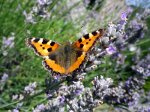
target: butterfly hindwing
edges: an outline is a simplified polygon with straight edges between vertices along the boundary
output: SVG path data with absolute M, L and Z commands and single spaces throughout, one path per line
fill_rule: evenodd
M 60 65 L 56 63 L 56 61 L 51 59 L 48 57 L 46 57 L 43 62 L 43 65 L 46 69 L 51 70 L 57 73 L 61 74 L 65 74 L 66 71 L 65 68 Z
M 67 71 L 65 72 L 70 73 L 74 71 L 79 68 L 82 63 L 84 62 L 86 55 L 85 51 L 84 53 L 83 51 L 82 53 L 76 60 L 67 70 Z
M 105 30 L 102 29 L 95 31 L 91 33 L 84 35 L 82 38 L 78 39 L 79 40 L 74 43 L 75 46 L 83 51 L 87 52 L 93 45 L 97 39 L 101 37 L 103 35 L 104 31 Z
M 34 49 L 35 53 L 41 56 L 47 56 L 52 52 L 56 50 L 59 46 L 59 44 L 57 44 L 57 43 L 50 40 L 45 39 L 41 38 L 28 38 L 26 42 L 27 44 L 28 45 Z

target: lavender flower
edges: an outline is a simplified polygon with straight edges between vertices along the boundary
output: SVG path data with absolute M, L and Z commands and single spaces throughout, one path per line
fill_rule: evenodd
M 33 112 L 43 112 L 45 110 L 46 106 L 43 104 L 39 104 L 41 105 L 37 105 L 37 107 L 33 109 Z
M 85 89 L 84 85 L 82 88 L 84 88 L 81 93 L 76 95 L 74 92 L 76 89 L 75 90 L 71 88 L 78 88 L 78 85 L 83 84 L 80 82 L 74 83 L 74 84 L 67 87 L 65 85 L 61 87 L 58 91 L 60 95 L 56 98 L 52 100 L 50 100 L 48 105 L 46 106 L 46 110 L 50 110 L 54 109 L 54 111 L 57 111 L 64 110 L 64 106 L 66 103 L 68 110 L 75 112 L 78 111 L 85 111 L 89 112 L 93 110 L 96 106 L 103 102 L 113 104 L 123 104 L 125 103 L 129 105 L 129 107 L 131 107 L 139 102 L 139 93 L 135 92 L 140 89 L 143 84 L 144 86 L 144 82 L 141 82 L 141 78 L 140 81 L 136 78 L 131 78 L 125 83 L 120 83 L 119 86 L 113 87 L 113 81 L 111 78 L 107 78 L 105 79 L 102 75 L 99 79 L 99 77 L 95 77 L 93 81 L 93 86 L 91 89 L 87 87 Z M 79 99 L 77 99 L 77 97 L 79 94 Z
M 33 16 L 33 12 L 32 11 L 29 13 L 28 13 L 25 11 L 23 11 L 23 15 L 25 16 L 25 22 L 35 24 L 37 23 L 34 18 Z
M 64 104 L 65 102 L 65 96 L 60 96 L 59 100 L 60 104 Z
M 107 54 L 111 55 L 115 53 L 116 53 L 116 48 L 112 46 L 110 46 L 107 48 L 106 49 Z
M 4 88 L 4 86 L 6 82 L 8 79 L 8 74 L 4 73 L 0 80 L 0 90 L 1 92 Z
M 6 48 L 8 47 L 11 48 L 14 46 L 14 36 L 9 37 L 8 39 L 5 37 L 3 37 L 3 47 Z
M 1 78 L 0 83 L 2 83 L 6 82 L 8 78 L 8 74 L 4 73 L 2 77 Z
M 125 12 L 124 11 L 121 15 L 121 20 L 127 21 L 125 20 L 127 20 L 127 13 Z
M 35 91 L 33 90 L 37 87 L 37 83 L 36 82 L 32 82 L 34 83 L 31 83 L 27 86 L 24 88 L 24 91 L 28 94 L 32 94 L 30 95 L 34 94 Z
M 18 99 L 18 95 L 12 95 L 12 100 L 14 100 Z
M 10 37 L 3 37 L 2 45 L 1 48 L 3 52 L 3 54 L 5 57 L 8 53 L 8 50 L 14 47 L 14 42 L 15 36 L 14 35 L 16 34 L 13 33 L 12 32 Z
M 59 96 L 56 98 L 52 100 L 50 100 L 47 106 L 48 111 L 53 109 L 55 111 L 57 110 L 59 112 L 59 111 L 64 109 L 64 105 L 66 104 L 69 111 L 75 112 L 77 111 L 81 111 L 85 112 L 85 111 L 89 112 L 93 110 L 93 108 L 97 106 L 99 103 L 103 101 L 103 97 L 105 94 L 105 92 L 102 92 L 103 91 L 104 91 L 112 84 L 112 80 L 109 78 L 104 79 L 101 75 L 101 78 L 96 77 L 93 82 L 94 86 L 94 89 L 86 88 L 82 85 L 82 82 L 78 81 L 79 82 L 74 82 L 72 85 L 68 86 L 63 85 L 63 86 L 58 89 Z M 101 94 L 101 96 L 97 97 L 94 93 L 96 93 Z M 79 99 L 76 97 L 79 96 Z M 101 89 L 98 89 L 99 88 Z
M 137 65 L 132 66 L 132 69 L 136 71 L 136 72 L 141 74 L 144 78 L 148 78 L 150 75 L 150 55 L 149 53 L 146 57 L 138 62 Z
M 39 5 L 43 5 L 47 4 L 47 1 L 49 0 L 37 0 L 37 2 Z
M 35 90 L 36 86 L 37 88 L 37 84 L 38 83 L 35 82 L 31 83 L 27 86 L 24 88 L 24 90 L 23 94 L 16 94 L 12 95 L 12 100 L 17 100 L 21 101 L 22 100 L 29 95 L 34 95 L 36 91 Z
M 149 92 L 147 93 L 146 93 L 143 91 L 141 91 L 140 95 L 137 96 L 139 97 L 135 96 L 136 100 L 136 102 L 130 106 L 129 107 L 130 112 L 131 111 L 144 112 L 149 112 L 150 108 L 149 109 L 150 102 L 149 98 L 150 98 Z
M 24 99 L 24 95 L 23 94 L 19 94 L 19 96 L 17 93 L 16 95 L 12 95 L 12 100 L 23 100 Z
M 131 26 L 136 29 L 138 30 L 141 29 L 142 25 L 141 25 L 136 21 L 138 20 L 135 20 L 131 21 Z
M 17 109 L 13 109 L 12 112 L 19 112 L 19 110 Z
M 36 24 L 37 22 L 36 16 L 37 18 L 37 16 L 41 17 L 45 19 L 49 19 L 49 18 L 51 14 L 48 10 L 48 8 L 47 7 L 53 2 L 49 0 L 37 0 L 37 5 L 34 5 L 31 10 L 31 11 L 27 13 L 24 9 L 23 14 L 25 16 L 25 20 L 27 23 Z

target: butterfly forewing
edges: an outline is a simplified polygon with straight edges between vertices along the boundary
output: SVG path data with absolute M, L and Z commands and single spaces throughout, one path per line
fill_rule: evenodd
M 43 62 L 43 66 L 44 65 L 46 69 L 51 70 L 52 70 L 57 73 L 61 74 L 65 74 L 66 71 L 65 68 L 60 65 L 55 62 L 57 61 L 47 58 L 45 58 Z
M 56 50 L 59 46 L 60 45 L 50 40 L 45 39 L 41 38 L 28 38 L 27 41 L 26 41 L 29 46 L 33 48 L 36 53 L 37 54 L 41 56 L 47 56 L 52 52 Z
M 102 37 L 102 36 L 104 32 L 104 30 L 102 29 L 95 31 L 91 33 L 85 35 L 73 44 L 75 45 L 75 46 L 80 49 L 86 52 L 93 46 L 95 42 L 98 38 Z

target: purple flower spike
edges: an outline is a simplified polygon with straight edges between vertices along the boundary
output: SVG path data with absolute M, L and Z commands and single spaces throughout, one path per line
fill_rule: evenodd
M 133 8 L 129 7 L 128 6 L 127 13 L 130 14 L 133 12 Z
M 81 94 L 82 93 L 82 89 L 79 89 L 75 91 L 75 93 L 77 96 Z
M 121 26 L 120 27 L 122 27 L 122 25 L 123 25 L 127 22 L 124 20 L 122 20 L 119 22 Z M 120 29 L 121 29 L 122 28 L 120 28 Z
M 34 110 L 31 112 L 43 112 L 45 110 L 46 106 L 43 104 L 39 104 L 41 105 L 37 105 L 36 109 L 35 107 Z
M 12 112 L 19 112 L 19 110 L 17 109 L 13 109 Z
M 143 27 L 135 20 L 131 22 L 131 23 L 134 29 L 135 28 L 137 30 L 141 29 Z
M 37 0 L 38 4 L 41 5 L 45 5 L 47 2 L 47 0 Z
M 116 49 L 112 46 L 108 46 L 110 47 L 106 48 L 106 53 L 107 51 L 108 55 L 111 55 L 115 53 L 116 51 Z
M 65 101 L 65 97 L 64 96 L 60 96 L 59 101 L 62 105 Z
M 60 75 L 56 75 L 54 76 L 53 77 L 56 82 L 57 82 L 61 80 L 61 76 Z
M 126 21 L 127 20 L 127 16 L 126 12 L 123 12 L 121 15 L 121 20 L 125 20 Z

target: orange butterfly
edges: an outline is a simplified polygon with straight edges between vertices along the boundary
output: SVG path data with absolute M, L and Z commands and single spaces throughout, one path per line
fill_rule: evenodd
M 93 46 L 97 39 L 98 39 L 103 36 L 104 30 L 102 29 L 95 31 L 91 33 L 85 35 L 81 38 L 77 40 L 78 41 L 72 43 L 68 42 L 66 44 L 62 45 L 59 44 L 53 41 L 41 38 L 28 38 L 27 41 L 27 45 L 34 49 L 35 53 L 43 57 L 43 64 L 45 67 L 45 68 L 61 75 L 68 75 L 75 71 L 81 66 L 85 59 L 86 55 L 92 46 Z

